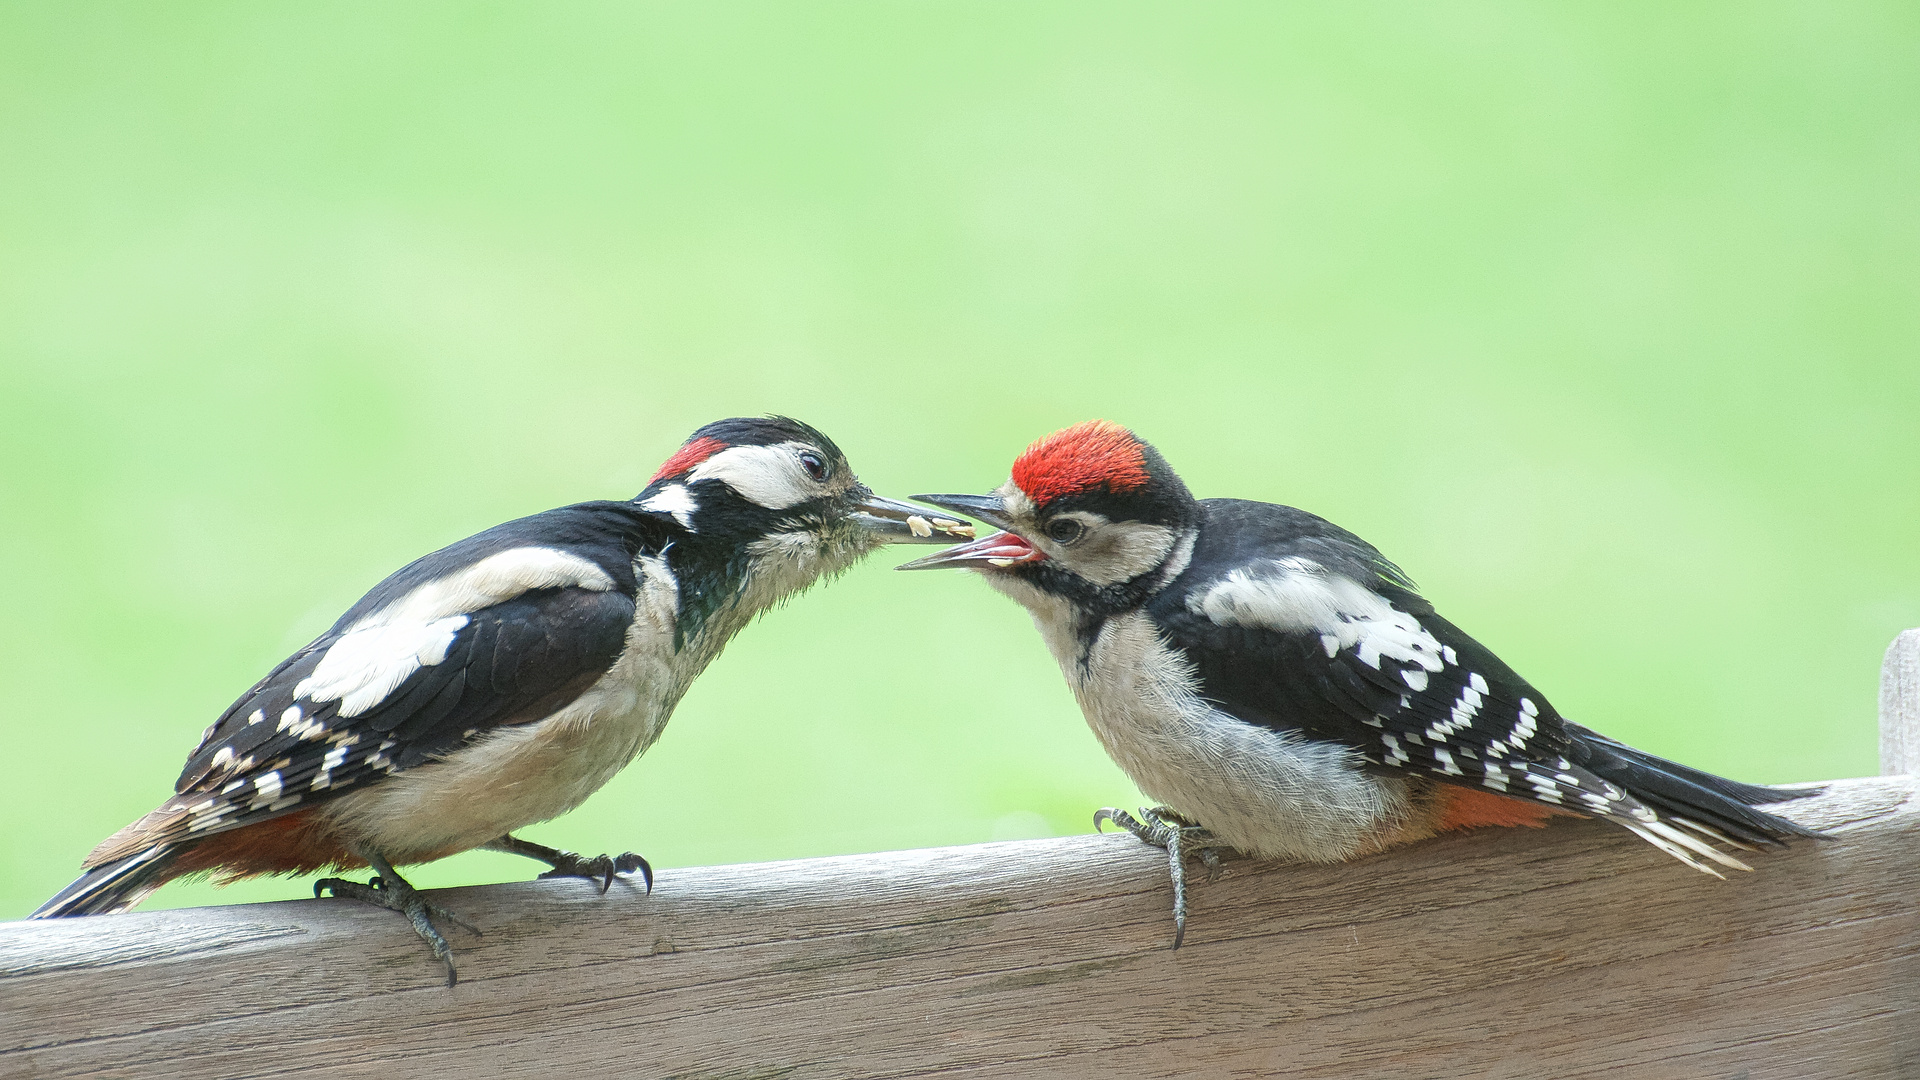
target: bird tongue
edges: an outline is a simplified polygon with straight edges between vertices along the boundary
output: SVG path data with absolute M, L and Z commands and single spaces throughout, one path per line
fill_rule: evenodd
M 992 567 L 999 568 L 1044 559 L 1045 555 L 1018 535 L 1003 531 L 994 533 L 973 542 L 956 546 L 918 560 L 901 565 L 898 569 L 921 569 L 967 567 Z

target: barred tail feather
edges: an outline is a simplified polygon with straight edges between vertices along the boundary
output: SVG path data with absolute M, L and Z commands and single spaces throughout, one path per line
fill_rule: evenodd
M 1612 819 L 1664 852 L 1702 872 L 1724 879 L 1724 874 L 1701 860 L 1701 856 L 1728 868 L 1751 872 L 1751 866 L 1718 850 L 1711 845 L 1663 821 L 1635 821 L 1624 819 Z
M 1791 838 L 1828 839 L 1827 835 L 1753 807 L 1816 795 L 1821 788 L 1787 790 L 1735 782 L 1648 754 L 1575 725 L 1569 725 L 1586 771 L 1624 790 L 1641 809 L 1604 815 L 1668 854 L 1705 873 L 1724 877 L 1714 865 L 1749 871 L 1748 865 L 1713 846 L 1715 841 L 1743 850 L 1783 846 Z
M 1761 849 L 1756 845 L 1745 843 L 1731 838 L 1724 833 L 1707 825 L 1684 818 L 1675 818 L 1672 823 L 1721 844 L 1744 851 L 1756 851 Z
M 89 870 L 33 912 L 28 918 L 35 919 L 115 913 L 131 908 L 172 877 L 171 869 L 180 850 L 172 845 L 157 845 L 143 851 Z

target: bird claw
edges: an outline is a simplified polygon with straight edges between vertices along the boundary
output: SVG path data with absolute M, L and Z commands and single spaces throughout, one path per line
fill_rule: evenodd
M 457 982 L 457 974 L 450 946 L 433 922 L 434 916 L 478 936 L 484 936 L 481 931 L 444 908 L 432 903 L 396 873 L 389 872 L 375 875 L 367 884 L 340 878 L 325 878 L 314 881 L 314 892 L 316 899 L 329 891 L 336 897 L 349 898 L 398 912 L 407 916 L 417 934 L 428 946 L 434 957 L 447 967 L 447 987 L 452 988 Z
M 487 849 L 510 853 L 544 862 L 551 867 L 550 871 L 538 875 L 538 879 L 577 877 L 597 883 L 601 895 L 608 892 L 616 876 L 638 872 L 642 874 L 646 890 L 650 895 L 653 885 L 653 873 L 650 865 L 642 856 L 629 851 L 616 857 L 605 855 L 589 857 L 532 842 L 507 834 L 486 845 Z
M 604 855 L 585 857 L 570 852 L 556 851 L 550 861 L 553 869 L 539 875 L 539 879 L 574 877 L 584 878 L 597 884 L 600 894 L 605 895 L 616 877 L 639 871 L 642 875 L 646 890 L 650 895 L 653 884 L 652 866 L 637 853 L 627 852 L 615 857 Z
M 1218 879 L 1223 870 L 1223 866 L 1219 848 L 1212 846 L 1199 848 L 1196 853 L 1206 870 L 1206 881 L 1210 883 Z
M 1204 843 L 1214 838 L 1209 831 L 1164 807 L 1141 808 L 1138 818 L 1124 810 L 1109 808 L 1098 809 L 1093 820 L 1097 832 L 1104 823 L 1112 822 L 1142 841 L 1167 851 L 1174 898 L 1173 912 L 1176 930 L 1172 948 L 1177 950 L 1183 942 L 1186 928 L 1187 900 L 1185 857 L 1190 843 L 1201 842 L 1204 846 L 1193 849 L 1206 868 L 1209 883 L 1216 879 L 1222 867 L 1218 846 Z

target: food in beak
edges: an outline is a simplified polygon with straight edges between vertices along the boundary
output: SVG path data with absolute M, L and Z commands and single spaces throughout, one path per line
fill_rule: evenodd
M 879 496 L 863 490 L 851 516 L 854 522 L 891 542 L 924 543 L 939 543 L 974 539 L 975 531 L 971 524 L 945 514 L 930 514 L 923 508 L 901 501 Z

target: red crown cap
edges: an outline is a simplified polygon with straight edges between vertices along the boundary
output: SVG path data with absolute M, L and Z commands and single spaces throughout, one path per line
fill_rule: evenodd
M 1106 420 L 1090 420 L 1062 430 L 1034 442 L 1015 462 L 1011 474 L 1016 485 L 1039 505 L 1062 496 L 1103 488 L 1114 493 L 1133 491 L 1145 487 L 1150 482 L 1141 442 L 1126 428 Z
M 690 440 L 666 460 L 648 483 L 681 474 L 693 468 L 728 446 L 727 442 L 711 437 L 703 437 Z

